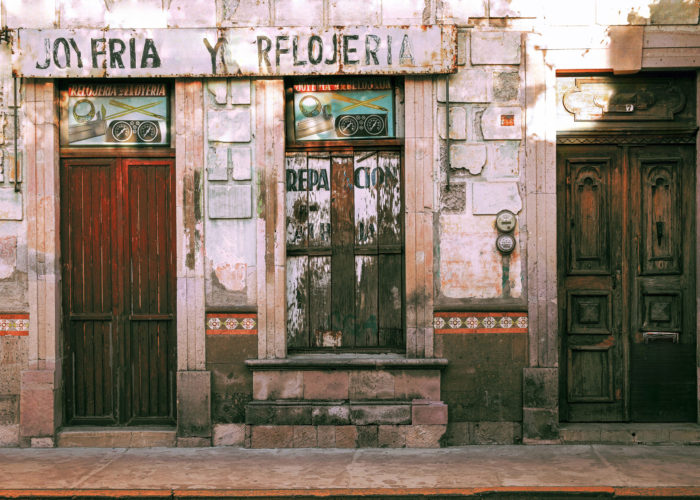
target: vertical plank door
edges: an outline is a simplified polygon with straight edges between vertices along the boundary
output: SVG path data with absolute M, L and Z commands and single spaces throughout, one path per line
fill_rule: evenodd
M 109 158 L 63 160 L 61 169 L 61 234 L 63 275 L 65 416 L 68 424 L 124 425 L 146 423 L 174 423 L 175 342 L 174 237 L 173 167 L 172 160 L 147 160 Z

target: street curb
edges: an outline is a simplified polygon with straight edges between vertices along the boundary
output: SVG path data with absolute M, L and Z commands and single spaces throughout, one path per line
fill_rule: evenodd
M 63 498 L 82 499 L 121 498 L 180 499 L 199 500 L 228 498 L 233 499 L 260 498 L 373 498 L 462 498 L 513 499 L 564 498 L 627 499 L 650 498 L 679 499 L 700 499 L 700 486 L 682 487 L 603 487 L 599 486 L 583 487 L 563 487 L 487 487 L 465 488 L 332 488 L 310 489 L 106 489 L 15 489 L 0 490 L 0 499 L 18 499 Z

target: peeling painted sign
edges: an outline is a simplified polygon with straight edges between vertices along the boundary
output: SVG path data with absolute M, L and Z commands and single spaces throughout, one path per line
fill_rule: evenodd
M 430 26 L 383 27 L 353 26 L 317 30 L 309 27 L 204 29 L 166 29 L 132 30 L 125 29 L 81 30 L 52 29 L 46 30 L 20 29 L 15 50 L 14 71 L 17 76 L 51 78 L 80 77 L 258 76 L 356 74 L 416 74 L 449 73 L 455 71 L 456 32 L 453 26 Z
M 394 137 L 394 90 L 388 77 L 378 78 L 352 78 L 342 83 L 318 83 L 294 85 L 293 103 L 295 132 L 296 139 L 301 141 L 312 140 L 345 140 Z
M 168 93 L 165 83 L 131 83 L 125 84 L 81 83 L 67 86 L 60 94 L 61 121 L 60 126 L 60 141 L 62 146 L 144 146 L 167 145 L 169 141 L 169 118 Z

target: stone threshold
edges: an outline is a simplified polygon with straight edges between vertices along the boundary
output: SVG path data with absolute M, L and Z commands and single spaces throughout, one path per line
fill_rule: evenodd
M 574 424 L 561 424 L 559 431 L 559 443 L 564 444 L 617 444 L 630 445 L 634 444 L 647 445 L 700 445 L 700 426 L 696 423 L 578 423 Z
M 371 368 L 376 369 L 392 368 L 409 369 L 443 369 L 448 365 L 448 360 L 444 358 L 410 358 L 397 354 L 366 354 L 346 353 L 338 354 L 321 353 L 317 354 L 308 354 L 292 355 L 286 358 L 274 359 L 249 359 L 244 362 L 252 370 L 312 369 L 326 368 L 353 369 Z
M 176 426 L 144 426 L 122 427 L 87 426 L 63 427 L 57 434 L 56 447 L 122 448 L 177 447 Z

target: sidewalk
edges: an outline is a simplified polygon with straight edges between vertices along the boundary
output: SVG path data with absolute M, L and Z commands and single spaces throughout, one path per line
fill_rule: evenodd
M 349 498 L 418 498 L 423 497 L 486 498 L 700 498 L 700 446 L 667 446 L 554 445 L 550 446 L 473 446 L 429 450 L 409 449 L 366 449 L 350 450 L 294 449 L 256 450 L 232 448 L 60 449 L 0 449 L 0 498 L 266 498 Z

